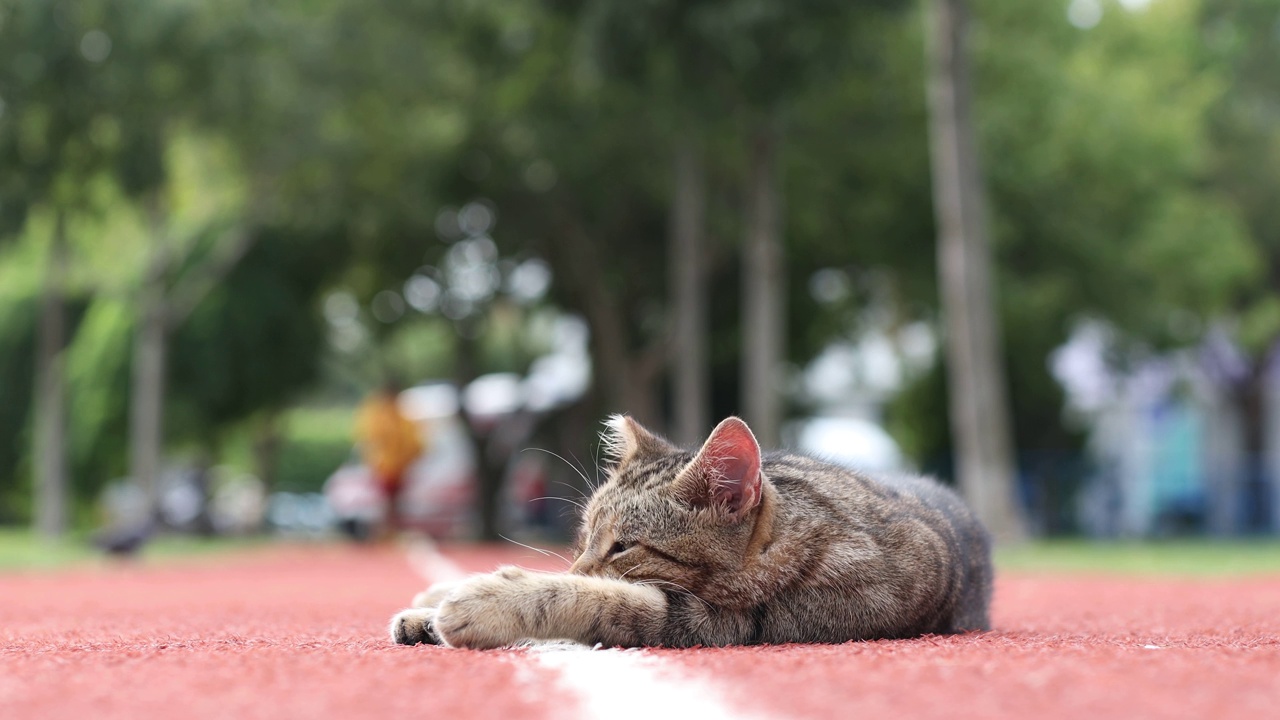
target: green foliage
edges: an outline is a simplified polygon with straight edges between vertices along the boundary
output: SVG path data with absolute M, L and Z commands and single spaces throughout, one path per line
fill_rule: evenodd
M 1259 279 L 1259 253 L 1238 211 L 1220 195 L 1204 191 L 1211 168 L 1209 109 L 1221 98 L 1229 78 L 1196 62 L 1195 2 L 1158 2 L 1141 13 L 1109 12 L 1098 27 L 1082 32 L 1065 23 L 1058 4 L 990 2 L 979 3 L 977 105 L 999 269 L 999 295 L 1017 447 L 1025 451 L 1077 451 L 1081 438 L 1061 421 L 1062 392 L 1046 368 L 1050 352 L 1065 341 L 1076 321 L 1101 318 L 1121 330 L 1134 344 L 1147 347 L 1193 344 L 1212 320 L 1221 316 L 1238 292 Z M 942 375 L 935 371 L 894 401 L 893 425 L 920 459 L 949 456 Z M 1276 316 L 1259 313 L 1259 326 Z
M 438 271 L 450 246 L 435 226 L 440 209 L 482 200 L 499 218 L 492 235 L 504 260 L 544 257 L 555 270 L 550 302 L 589 318 L 598 355 L 607 342 L 628 359 L 661 357 L 668 325 L 666 248 L 675 144 L 696 140 L 707 162 L 712 381 L 718 412 L 736 408 L 746 139 L 755 128 L 775 121 L 781 134 L 792 363 L 803 364 L 832 340 L 864 327 L 938 321 L 919 3 L 731 0 L 558 0 L 554 2 L 423 0 L 372 4 L 351 0 L 10 1 L 0 8 L 0 168 L 0 226 L 8 292 L 0 311 L 0 515 L 15 512 L 30 403 L 36 283 L 55 208 L 70 217 L 73 289 L 88 308 L 68 353 L 75 484 L 84 495 L 123 470 L 136 289 L 156 248 L 176 251 L 171 288 L 206 271 L 227 228 L 244 226 L 257 242 L 172 335 L 169 412 L 173 444 L 212 444 L 249 421 L 281 411 L 327 380 L 349 396 L 383 364 L 410 378 L 451 373 L 460 349 L 474 349 L 481 369 L 523 371 L 536 347 L 522 332 L 538 311 L 492 302 L 474 348 L 458 346 L 455 321 L 410 312 L 397 322 L 363 322 L 379 360 L 347 355 L 340 381 L 319 300 L 330 289 L 350 291 L 362 305 L 420 272 Z M 1045 362 L 1081 318 L 1103 319 L 1143 347 L 1194 344 L 1209 324 L 1225 317 L 1256 356 L 1280 338 L 1280 301 L 1272 282 L 1280 265 L 1280 88 L 1274 31 L 1280 0 L 1161 0 L 1136 13 L 1110 2 L 1099 26 L 1081 31 L 1067 23 L 1062 2 L 976 1 L 976 107 L 996 245 L 1000 306 L 1018 445 L 1026 451 L 1072 451 L 1081 439 L 1061 422 L 1062 395 Z M 911 454 L 926 460 L 948 456 L 944 374 L 937 366 L 896 399 L 889 421 Z M 281 487 L 312 488 L 350 449 L 345 432 L 291 437 L 281 454 Z M 819 303 L 809 288 L 813 274 L 830 267 L 848 280 L 847 292 Z
M 27 435 L 33 383 L 8 380 L 34 377 L 35 329 L 38 302 L 35 297 L 28 296 L 6 297 L 0 304 L 0 377 L 7 379 L 0 383 L 0 519 L 11 520 L 25 513 L 29 489 L 26 483 L 20 482 L 20 466 L 25 456 L 21 439 Z
M 170 395 L 173 437 L 207 443 L 214 442 L 217 431 L 264 409 L 282 409 L 317 379 L 324 350 L 324 324 L 315 302 L 320 290 L 333 278 L 334 243 L 310 236 L 300 236 L 265 227 L 250 252 L 198 308 L 174 336 L 171 367 L 173 391 Z
M 0 298 L 0 377 L 7 380 L 0 383 L 0 442 L 0 522 L 27 517 L 31 490 L 29 483 L 24 482 L 30 468 L 30 459 L 27 450 L 31 431 L 34 382 L 22 379 L 34 377 L 36 350 L 36 329 L 40 308 L 40 298 L 19 289 Z M 69 329 L 74 332 L 87 317 L 91 301 L 82 297 L 75 297 L 68 300 L 67 319 Z
M 134 325 L 133 309 L 126 303 L 104 296 L 92 302 L 67 352 L 66 367 L 69 397 L 74 398 L 69 427 L 71 474 L 75 491 L 80 498 L 94 498 L 106 483 L 125 474 L 128 418 L 128 390 L 130 383 L 131 342 Z
M 1083 314 L 1103 317 L 1127 331 L 1155 340 L 1170 337 L 1169 318 L 1190 315 L 1201 319 L 1223 309 L 1231 290 L 1255 273 L 1255 252 L 1230 208 L 1203 191 L 1208 145 L 1206 110 L 1221 90 L 1223 78 L 1196 66 L 1192 56 L 1195 28 L 1186 3 L 1158 3 L 1139 16 L 1117 13 L 1089 32 L 1077 32 L 1062 23 L 1056 6 L 990 3 L 983 25 L 992 42 L 980 44 L 981 123 L 989 173 L 1005 304 L 1035 323 L 1064 326 Z M 1000 41 L 1014 33 L 1023 39 L 1018 44 Z M 1008 336 L 1019 332 L 1016 317 Z
M 633 84 L 696 117 L 723 112 L 723 105 L 771 110 L 809 83 L 845 79 L 846 59 L 859 53 L 860 44 L 849 41 L 859 24 L 875 17 L 875 13 L 908 5 L 901 0 L 853 3 L 824 0 L 806 0 L 802 2 L 763 2 L 756 0 L 655 1 L 636 3 L 623 0 L 589 0 L 555 4 L 578 22 L 586 55 L 601 75 Z
M 1230 307 L 1238 323 L 1237 340 L 1256 358 L 1263 359 L 1280 337 L 1280 306 L 1275 279 L 1280 263 L 1280 204 L 1275 201 L 1280 182 L 1280 87 L 1276 82 L 1276 68 L 1280 66 L 1280 43 L 1276 43 L 1276 29 L 1280 19 L 1280 3 L 1275 0 L 1200 0 L 1198 21 L 1202 39 L 1199 58 L 1209 70 L 1223 74 L 1229 80 L 1208 111 L 1213 142 L 1209 155 L 1211 186 L 1239 215 L 1255 249 L 1258 271 L 1252 283 L 1236 288 Z
M 0 163 L 22 171 L 7 174 L 3 191 L 6 222 L 0 225 L 0 236 L 19 228 L 28 208 L 49 202 L 79 209 L 87 198 L 88 179 L 100 174 L 111 177 L 128 196 L 138 196 L 163 182 L 163 147 L 171 124 L 189 110 L 193 97 L 186 89 L 205 86 L 212 57 L 203 53 L 205 18 L 197 2 L 150 3 L 143 0 L 86 0 L 74 3 L 50 3 L 39 0 L 16 0 L 7 4 L 0 30 L 0 95 L 5 101 L 5 116 L 0 123 Z
M 797 98 L 789 113 L 789 138 L 786 145 L 787 239 L 791 282 L 790 307 L 793 361 L 804 362 L 829 342 L 832 336 L 846 332 L 872 302 L 889 303 L 902 322 L 921 317 L 932 318 L 936 304 L 932 205 L 923 82 L 921 22 L 914 14 L 868 17 L 849 33 L 858 58 L 850 73 L 816 84 Z M 808 287 L 814 272 L 832 266 L 845 272 L 852 285 L 848 294 L 836 304 L 817 304 Z

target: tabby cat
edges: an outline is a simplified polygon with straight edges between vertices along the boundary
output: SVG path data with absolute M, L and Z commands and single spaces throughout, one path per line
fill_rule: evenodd
M 568 640 L 590 645 L 687 647 L 799 642 L 826 643 L 988 629 L 992 576 L 989 541 L 983 528 L 952 490 L 919 477 L 872 476 L 785 451 L 763 455 L 745 422 L 732 417 L 720 423 L 697 453 L 676 448 L 624 415 L 610 419 L 604 439 L 615 466 L 585 507 L 578 552 L 567 574 L 537 573 L 511 567 L 427 590 L 391 622 L 391 634 L 398 644 L 437 643 L 452 647 L 497 648 L 525 641 Z

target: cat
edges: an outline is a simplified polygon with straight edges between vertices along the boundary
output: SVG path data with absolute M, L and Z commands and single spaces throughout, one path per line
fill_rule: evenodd
M 603 437 L 614 467 L 585 507 L 577 554 L 567 574 L 538 573 L 512 567 L 429 589 L 391 621 L 391 637 L 400 644 L 435 643 L 453 647 L 496 648 L 531 641 L 565 640 L 589 645 L 681 647 L 795 643 L 827 643 L 988 630 L 993 573 L 987 532 L 953 491 L 929 479 L 906 476 L 872 476 L 788 452 L 762 453 L 752 431 L 734 416 L 720 423 L 696 453 L 675 447 L 626 416 L 613 416 Z

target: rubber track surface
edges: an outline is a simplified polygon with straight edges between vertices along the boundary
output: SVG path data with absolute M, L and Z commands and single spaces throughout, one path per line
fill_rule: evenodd
M 106 567 L 50 573 L 0 576 L 0 716 L 7 718 L 360 718 L 365 717 L 572 718 L 576 699 L 558 685 L 555 672 L 522 652 L 478 652 L 392 645 L 386 638 L 386 620 L 424 585 L 396 549 L 289 548 L 159 567 Z M 999 579 L 993 633 L 839 645 L 645 651 L 675 677 L 704 683 L 734 710 L 777 717 L 1171 718 L 1276 717 L 1280 710 L 1280 578 L 1198 581 L 1019 575 Z M 503 561 L 547 569 L 560 564 L 521 550 L 470 548 L 447 550 L 450 559 L 469 570 L 486 570 Z M 621 696 L 618 703 L 631 706 L 644 699 Z

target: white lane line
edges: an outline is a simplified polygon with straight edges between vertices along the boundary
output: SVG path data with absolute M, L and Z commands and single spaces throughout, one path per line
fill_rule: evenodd
M 716 683 L 700 681 L 680 672 L 679 668 L 643 650 L 594 649 L 572 643 L 556 642 L 525 647 L 526 657 L 556 673 L 559 685 L 578 698 L 580 720 L 650 720 L 654 717 L 695 717 L 701 720 L 764 720 L 768 715 L 730 709 L 724 700 L 726 695 Z M 471 575 L 443 555 L 429 539 L 414 540 L 408 550 L 408 560 L 412 568 L 427 582 L 454 581 Z M 532 673 L 524 681 L 536 686 L 529 688 L 542 697 L 542 682 Z
M 466 572 L 457 564 L 443 555 L 433 541 L 425 536 L 411 540 L 407 552 L 407 559 L 412 569 L 428 583 L 457 581 L 464 578 L 471 574 Z
M 714 683 L 679 675 L 678 667 L 642 650 L 567 648 L 559 647 L 543 651 L 535 647 L 530 650 L 542 666 L 558 671 L 561 685 L 580 698 L 580 717 L 584 720 L 651 720 L 655 718 L 697 718 L 703 720 L 759 719 L 766 716 L 731 709 L 724 700 L 725 693 Z

